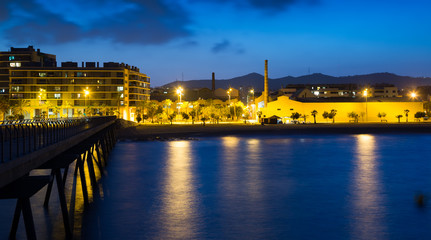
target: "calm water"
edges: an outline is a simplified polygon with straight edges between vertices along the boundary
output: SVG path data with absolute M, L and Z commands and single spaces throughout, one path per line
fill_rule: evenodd
M 419 208 L 415 203 L 414 196 L 419 192 L 431 195 L 431 135 L 330 135 L 324 136 L 294 136 L 290 137 L 272 136 L 207 138 L 196 141 L 184 141 L 119 143 L 113 153 L 106 178 L 101 178 L 105 197 L 95 200 L 94 209 L 84 216 L 82 235 L 84 239 L 327 239 L 431 239 L 431 207 Z
M 85 210 L 79 224 L 75 223 L 75 234 L 81 239 L 431 239 L 431 205 L 420 208 L 416 205 L 415 195 L 421 192 L 431 197 L 431 135 L 387 135 L 249 136 L 245 137 L 233 136 L 184 141 L 146 142 L 123 142 L 116 145 L 106 170 L 106 175 L 100 179 L 100 188 L 89 208 Z M 60 212 L 49 220 L 57 219 L 59 226 L 40 230 L 43 226 L 36 226 L 43 238 L 56 238 L 52 231 L 62 232 Z M 12 215 L 1 223 L 6 226 L 6 237 Z M 36 213 L 36 217 L 47 216 L 46 212 Z

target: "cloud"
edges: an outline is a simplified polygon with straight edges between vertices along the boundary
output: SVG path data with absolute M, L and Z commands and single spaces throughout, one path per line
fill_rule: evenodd
M 5 34 L 8 39 L 12 39 L 17 43 L 25 43 L 30 39 L 37 43 L 59 43 L 72 42 L 77 40 L 98 38 L 107 39 L 120 43 L 157 44 L 165 43 L 174 39 L 192 35 L 187 27 L 190 23 L 188 15 L 180 5 L 171 2 L 167 4 L 165 0 L 148 1 L 144 0 L 110 0 L 106 1 L 98 0 L 94 1 L 82 0 L 73 1 L 53 0 L 48 2 L 40 0 L 24 0 L 13 2 L 8 4 L 11 10 L 8 16 L 3 18 L 2 23 L 7 23 L 9 27 L 5 29 Z
M 250 8 L 258 11 L 262 11 L 268 13 L 282 12 L 292 5 L 299 4 L 316 5 L 322 0 L 189 0 L 192 2 L 211 2 L 220 4 L 224 5 L 225 4 L 232 4 L 239 8 Z
M 218 43 L 217 43 L 213 46 L 212 51 L 213 53 L 217 53 L 227 50 L 231 44 L 230 43 L 228 40 L 223 40 L 222 42 Z
M 244 49 L 241 47 L 236 45 L 232 45 L 232 43 L 231 42 L 227 40 L 223 40 L 222 42 L 217 43 L 212 47 L 211 51 L 214 53 L 227 52 L 227 51 L 236 53 L 237 54 L 241 54 L 245 53 L 245 49 Z

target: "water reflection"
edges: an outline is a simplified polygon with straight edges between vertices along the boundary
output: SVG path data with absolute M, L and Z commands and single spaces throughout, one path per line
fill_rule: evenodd
M 162 226 L 161 236 L 157 239 L 171 239 L 175 238 L 180 239 L 189 239 L 196 238 L 196 202 L 195 188 L 193 184 L 192 166 L 191 143 L 190 141 L 172 141 L 168 143 L 168 150 L 167 165 L 165 169 L 165 175 L 166 177 L 163 185 L 162 202 L 161 219 L 160 223 Z
M 381 189 L 381 184 L 379 176 L 377 159 L 376 144 L 375 137 L 372 135 L 364 135 L 356 135 L 356 156 L 354 166 L 354 172 L 352 185 L 353 199 L 352 216 L 354 217 L 352 233 L 355 238 L 362 239 L 383 239 L 386 231 L 384 231 L 384 214 L 385 210 L 384 203 L 384 195 L 380 194 Z

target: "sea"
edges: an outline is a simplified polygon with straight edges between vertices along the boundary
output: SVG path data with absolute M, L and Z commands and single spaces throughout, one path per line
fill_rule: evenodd
M 273 135 L 258 134 L 245 136 L 237 135 L 182 140 L 129 142 L 118 142 L 112 152 L 106 166 L 97 173 L 98 185 L 90 190 L 90 203 L 85 207 L 82 199 L 79 178 L 74 178 L 72 167 L 66 189 L 73 224 L 74 239 L 296 239 L 431 239 L 431 134 L 399 134 Z M 49 208 L 43 208 L 44 188 L 31 199 L 38 239 L 64 239 L 64 232 L 57 197 L 53 193 Z M 15 200 L 0 200 L 0 239 L 7 239 L 13 216 Z M 24 224 L 21 220 L 17 239 L 25 238 Z

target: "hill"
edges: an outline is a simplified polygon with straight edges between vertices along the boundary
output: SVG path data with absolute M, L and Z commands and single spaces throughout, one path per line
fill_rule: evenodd
M 275 78 L 273 79 L 269 78 L 268 83 L 270 90 L 277 90 L 289 84 L 345 84 L 372 85 L 382 83 L 393 84 L 399 88 L 411 88 L 421 86 L 426 86 L 431 85 L 431 78 L 418 78 L 406 76 L 401 76 L 390 73 L 376 73 L 364 75 L 360 75 L 336 77 L 319 73 L 297 77 L 290 76 L 279 78 Z M 216 88 L 222 88 L 226 89 L 230 87 L 239 88 L 240 86 L 245 87 L 253 87 L 258 92 L 263 91 L 264 86 L 264 76 L 257 73 L 251 73 L 246 75 L 230 79 L 216 80 Z M 211 82 L 210 78 L 205 80 L 193 80 L 177 82 L 172 82 L 161 87 L 175 87 L 179 85 L 188 88 L 201 88 L 205 87 L 211 89 Z

